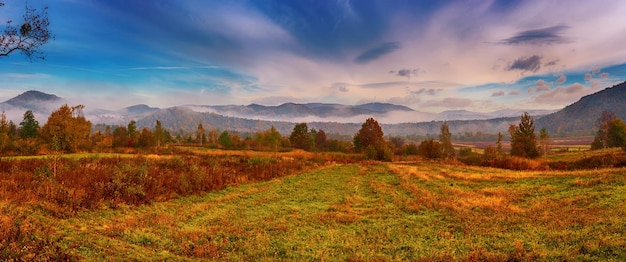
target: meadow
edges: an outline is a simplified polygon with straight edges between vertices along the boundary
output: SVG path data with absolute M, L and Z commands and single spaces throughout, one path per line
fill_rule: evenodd
M 417 261 L 568 261 L 626 260 L 626 168 L 564 170 L 516 171 L 413 158 L 394 162 L 363 161 L 357 154 L 320 154 L 300 152 L 271 153 L 182 148 L 171 155 L 134 156 L 130 155 L 78 155 L 30 158 L 1 158 L 0 164 L 0 260 L 200 260 L 271 261 L 275 260 L 364 261 L 412 260 Z M 576 152 L 547 159 L 561 163 L 582 161 L 599 155 L 624 155 L 609 150 L 586 155 Z

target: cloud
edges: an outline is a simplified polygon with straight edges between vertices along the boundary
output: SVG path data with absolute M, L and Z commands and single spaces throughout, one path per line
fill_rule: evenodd
M 504 96 L 505 94 L 505 92 L 503 91 L 495 91 L 497 92 L 493 92 L 491 96 L 493 97 L 497 97 Z
M 365 64 L 372 61 L 377 59 L 398 49 L 400 49 L 400 45 L 399 42 L 387 42 L 365 51 L 354 59 L 354 63 L 361 64 Z
M 504 39 L 499 41 L 498 43 L 508 45 L 549 45 L 556 44 L 569 43 L 570 41 L 566 38 L 561 35 L 561 32 L 569 28 L 569 26 L 563 25 L 559 25 L 545 28 L 530 30 L 520 32 L 509 38 Z
M 430 107 L 434 107 L 453 108 L 462 108 L 467 107 L 473 104 L 472 100 L 468 99 L 460 98 L 452 98 L 448 97 L 438 101 L 429 101 L 424 103 L 423 106 Z
M 427 89 L 425 88 L 421 88 L 421 89 L 413 91 L 410 91 L 410 93 L 418 95 L 423 93 L 426 94 L 430 95 L 434 95 L 438 92 L 443 91 L 443 89 L 437 89 L 431 88 Z
M 528 91 L 529 94 L 542 92 L 547 91 L 549 91 L 552 84 L 551 82 L 546 83 L 543 79 L 540 79 L 539 81 L 538 79 L 533 88 L 529 88 Z
M 334 89 L 338 90 L 340 92 L 348 92 L 349 90 L 346 83 L 335 83 L 333 84 L 332 84 L 331 88 Z
M 584 77 L 585 82 L 586 81 L 588 81 L 592 80 L 593 76 L 592 73 L 586 73 Z
M 557 84 L 561 84 L 565 82 L 566 80 L 566 76 L 563 74 L 562 73 L 556 81 Z
M 558 87 L 550 91 L 542 93 L 532 99 L 532 102 L 540 104 L 555 105 L 569 104 L 575 102 L 583 96 L 590 94 L 594 92 L 599 91 L 599 87 L 584 88 L 586 87 L 579 83 L 575 83 L 568 86 L 564 86 Z
M 420 72 L 420 69 L 418 68 L 414 68 L 416 69 L 407 69 L 391 70 L 389 72 L 390 74 L 395 75 L 401 77 L 405 77 L 409 78 L 417 76 Z
M 541 61 L 542 57 L 537 55 L 535 55 L 528 57 L 524 56 L 519 58 L 512 63 L 507 69 L 507 71 L 518 70 L 535 72 L 538 71 L 541 66 Z
M 387 102 L 390 103 L 394 104 L 405 105 L 407 106 L 416 104 L 420 102 L 420 98 L 417 95 L 411 94 L 408 95 L 399 97 L 393 97 L 388 99 Z
M 606 79 L 609 77 L 609 73 L 604 72 L 599 75 L 601 77 L 599 78 Z
M 521 94 L 517 91 L 510 91 L 508 94 L 508 95 L 513 96 L 519 95 Z

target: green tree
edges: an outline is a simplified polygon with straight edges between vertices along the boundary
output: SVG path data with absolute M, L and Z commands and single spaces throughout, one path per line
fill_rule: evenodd
M 379 146 L 385 144 L 384 139 L 384 134 L 378 122 L 373 118 L 368 118 L 365 123 L 362 124 L 361 128 L 355 135 L 353 139 L 354 146 L 356 151 L 359 152 L 370 146 Z
M 301 149 L 306 150 L 310 150 L 311 148 L 312 143 L 308 128 L 306 123 L 299 123 L 294 126 L 294 127 L 289 137 L 292 147 Z
M 38 137 L 39 133 L 39 127 L 40 129 L 39 123 L 35 118 L 33 113 L 30 109 L 24 113 L 23 120 L 20 124 L 20 127 L 19 131 L 20 137 L 24 139 L 27 138 L 34 138 Z
M 539 156 L 539 152 L 537 148 L 535 131 L 534 122 L 533 118 L 526 112 L 521 116 L 519 126 L 511 125 L 509 130 L 511 137 L 511 155 L 523 157 L 528 158 L 535 158 Z
M 614 147 L 624 147 L 626 144 L 626 127 L 623 121 L 619 118 L 615 118 L 608 124 L 607 133 L 607 147 L 611 148 Z
M 48 18 L 47 7 L 44 7 L 42 11 L 38 12 L 33 8 L 27 5 L 26 10 L 23 16 L 23 23 L 20 25 L 15 25 L 12 20 L 7 21 L 4 31 L 0 35 L 0 57 L 5 57 L 14 52 L 18 51 L 24 54 L 30 59 L 45 59 L 44 53 L 40 51 L 41 47 L 54 37 L 49 29 L 50 23 Z M 5 4 L 0 1 L 0 8 Z
M 454 148 L 451 142 L 451 136 L 452 136 L 449 130 L 449 126 L 448 126 L 447 122 L 444 122 L 441 127 L 440 140 L 442 152 L 443 157 L 449 158 L 453 158 L 455 157 L 455 153 Z
M 231 139 L 230 135 L 227 131 L 223 131 L 220 135 L 218 139 L 217 143 L 223 147 L 229 149 L 233 147 L 233 143 Z
M 139 138 L 140 133 L 137 128 L 136 121 L 134 120 L 132 120 L 128 123 L 127 128 L 129 141 L 129 145 L 127 146 L 136 146 L 137 143 Z
M 45 125 L 43 126 L 41 135 L 45 142 L 52 144 L 53 148 L 57 148 L 62 151 L 76 152 L 81 144 L 86 141 L 89 142 L 89 136 L 91 132 L 91 122 L 85 119 L 85 118 L 82 114 L 83 105 L 71 107 L 64 105 L 50 115 Z

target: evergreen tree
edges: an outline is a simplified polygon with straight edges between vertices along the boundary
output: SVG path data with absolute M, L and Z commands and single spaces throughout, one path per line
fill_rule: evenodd
M 299 123 L 294 126 L 294 127 L 289 137 L 292 147 L 301 149 L 306 150 L 310 150 L 312 145 L 312 143 L 307 124 L 305 123 Z
M 225 132 L 222 132 L 218 139 L 217 143 L 225 148 L 227 148 L 229 149 L 233 147 L 233 143 L 231 139 L 230 135 L 227 131 L 223 131 Z
M 39 134 L 39 123 L 35 118 L 33 113 L 30 109 L 24 113 L 23 120 L 20 124 L 20 126 L 19 133 L 21 138 L 36 138 Z
M 511 155 L 529 158 L 535 158 L 539 156 L 539 154 L 536 143 L 536 137 L 535 133 L 534 120 L 529 114 L 525 112 L 521 117 L 518 126 L 512 125 L 510 126 L 509 131 L 511 135 Z

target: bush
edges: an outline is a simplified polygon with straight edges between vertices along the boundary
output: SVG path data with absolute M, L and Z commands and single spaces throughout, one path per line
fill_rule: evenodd
M 393 155 L 393 151 L 385 144 L 381 144 L 376 146 L 372 145 L 368 146 L 365 150 L 364 155 L 365 153 L 365 158 L 371 160 L 388 161 L 392 161 Z
M 442 152 L 442 148 L 439 142 L 432 140 L 434 139 L 430 139 L 421 142 L 418 148 L 419 155 L 425 158 L 431 159 L 435 159 L 443 157 Z

